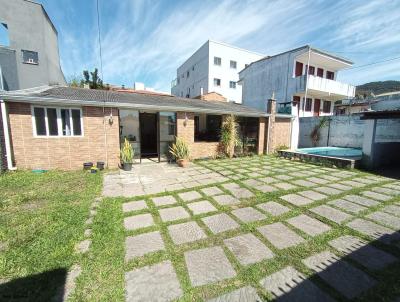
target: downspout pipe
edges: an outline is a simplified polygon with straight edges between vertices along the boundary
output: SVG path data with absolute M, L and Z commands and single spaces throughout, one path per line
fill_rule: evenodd
M 4 101 L 5 100 L 0 100 L 0 102 L 2 118 L 3 127 L 5 142 L 6 151 L 7 165 L 8 170 L 16 170 L 17 168 L 13 166 L 12 160 L 11 147 L 11 143 L 9 130 L 8 123 L 8 118 L 6 109 L 6 105 Z

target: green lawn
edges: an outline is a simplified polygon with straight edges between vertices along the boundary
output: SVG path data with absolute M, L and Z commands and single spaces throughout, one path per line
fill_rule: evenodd
M 0 241 L 4 247 L 0 260 L 0 278 L 5 279 L 28 277 L 27 282 L 11 283 L 14 290 L 22 284 L 43 300 L 49 300 L 62 282 L 67 270 L 76 262 L 83 270 L 77 281 L 77 286 L 71 301 L 125 301 L 124 274 L 129 271 L 166 260 L 171 260 L 183 291 L 182 301 L 202 301 L 247 285 L 253 286 L 264 300 L 272 300 L 272 295 L 261 287 L 259 280 L 289 265 L 293 266 L 338 301 L 347 301 L 331 287 L 318 278 L 300 261 L 316 253 L 328 250 L 342 257 L 340 253 L 329 246 L 327 242 L 344 234 L 356 236 L 369 241 L 376 247 L 400 258 L 400 251 L 398 247 L 385 245 L 351 229 L 344 225 L 337 224 L 313 213 L 309 209 L 349 194 L 360 195 L 362 191 L 394 182 L 385 178 L 361 188 L 355 188 L 302 207 L 295 206 L 281 199 L 282 195 L 312 189 L 301 187 L 287 191 L 281 190 L 269 193 L 263 193 L 242 183 L 247 179 L 256 179 L 264 176 L 248 176 L 253 171 L 239 172 L 242 168 L 269 166 L 275 170 L 293 169 L 282 173 L 274 172 L 268 175 L 272 177 L 297 171 L 315 171 L 315 178 L 342 170 L 325 170 L 318 166 L 264 156 L 232 160 L 200 161 L 199 165 L 216 170 L 227 169 L 236 172 L 225 182 L 234 182 L 254 193 L 254 197 L 243 200 L 239 207 L 255 206 L 266 201 L 275 201 L 289 208 L 289 212 L 277 217 L 266 214 L 266 220 L 250 223 L 243 223 L 231 214 L 232 208 L 220 205 L 199 190 L 216 184 L 212 184 L 187 190 L 130 198 L 104 198 L 97 210 L 92 226 L 92 242 L 89 252 L 81 256 L 74 254 L 74 245 L 82 239 L 91 203 L 101 190 L 101 176 L 79 172 L 50 172 L 39 176 L 28 172 L 11 173 L 0 177 L 1 216 L 0 225 Z M 167 208 L 179 205 L 192 214 L 185 201 L 179 198 L 178 193 L 194 190 L 202 194 L 202 199 L 210 201 L 220 213 L 226 213 L 240 224 L 240 228 L 214 235 L 200 219 L 213 214 L 192 215 L 186 219 L 170 222 L 161 221 L 159 210 L 151 200 L 156 196 L 173 195 L 179 203 L 161 208 Z M 238 275 L 234 278 L 198 287 L 192 287 L 184 259 L 184 252 L 212 246 L 221 246 Z M 244 267 L 223 243 L 224 239 L 251 232 L 275 254 L 274 258 Z M 391 301 L 400 294 L 399 274 L 400 270 L 399 262 L 382 270 L 373 272 L 346 258 L 351 264 L 367 273 L 378 281 L 378 285 L 359 298 L 360 301 Z M 125 263 L 125 237 L 158 230 L 165 241 L 165 250 L 148 254 Z M 278 250 L 257 231 L 256 227 L 282 221 L 291 229 L 304 238 L 306 242 L 290 248 Z M 195 220 L 206 234 L 206 239 L 175 246 L 168 232 L 168 225 Z M 312 237 L 287 224 L 285 220 L 303 213 L 317 219 L 330 226 L 331 230 L 323 234 Z M 125 231 L 123 218 L 142 213 L 151 213 L 156 223 L 154 226 L 134 231 Z M 123 214 L 122 206 L 124 202 L 145 199 L 148 209 Z M 387 205 L 400 202 L 400 194 L 388 201 L 383 202 L 354 217 L 362 217 Z M 348 181 L 373 175 L 359 171 L 355 175 L 343 178 Z M 218 184 L 219 189 L 229 193 L 224 187 Z M 309 177 L 296 177 L 292 180 L 305 179 Z
M 62 287 L 65 281 L 66 273 L 74 262 L 78 262 L 79 258 L 74 252 L 74 245 L 83 238 L 84 224 L 89 214 L 89 207 L 94 198 L 101 192 L 101 176 L 82 172 L 59 172 L 55 171 L 42 174 L 19 171 L 0 175 L 0 279 L 3 283 L 0 287 L 0 299 L 8 300 L 11 296 L 32 301 L 50 301 Z

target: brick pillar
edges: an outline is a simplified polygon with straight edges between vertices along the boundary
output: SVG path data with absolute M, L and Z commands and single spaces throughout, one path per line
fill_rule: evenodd
M 266 148 L 265 142 L 267 141 L 265 140 L 266 134 L 266 129 L 267 119 L 264 117 L 260 117 L 259 120 L 258 142 L 257 154 L 261 156 L 264 152 Z
M 268 121 L 268 138 L 266 154 L 270 154 L 274 152 L 275 144 L 275 127 L 276 107 L 276 100 L 272 98 L 267 101 L 267 113 L 271 115 L 269 116 Z
M 194 143 L 194 113 L 192 112 L 177 112 L 177 137 L 181 137 L 182 138 L 190 145 Z

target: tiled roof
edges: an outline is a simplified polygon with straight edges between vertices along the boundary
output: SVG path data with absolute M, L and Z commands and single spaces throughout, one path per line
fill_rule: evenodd
M 6 100 L 10 100 L 30 102 L 51 103 L 51 104 L 60 103 L 71 105 L 103 106 L 113 106 L 123 108 L 133 108 L 143 110 L 172 111 L 185 111 L 224 114 L 232 114 L 246 116 L 267 116 L 269 115 L 265 112 L 239 104 L 228 102 L 212 101 L 208 101 L 170 96 L 118 92 L 106 90 L 98 90 L 60 86 L 37 89 L 31 89 L 27 91 L 0 92 L 0 97 Z

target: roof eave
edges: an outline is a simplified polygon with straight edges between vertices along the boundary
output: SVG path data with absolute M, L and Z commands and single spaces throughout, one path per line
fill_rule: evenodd
M 81 100 L 76 100 L 57 98 L 21 95 L 9 95 L 0 93 L 0 99 L 7 101 L 11 101 L 25 103 L 39 104 L 63 106 L 88 106 L 121 108 L 126 109 L 144 110 L 189 112 L 202 113 L 225 114 L 231 114 L 240 116 L 255 117 L 267 117 L 271 115 L 267 113 L 249 112 L 244 112 L 232 110 L 214 109 L 198 108 L 183 106 L 153 105 L 128 103 L 124 102 L 116 102 L 88 100 L 83 101 Z

